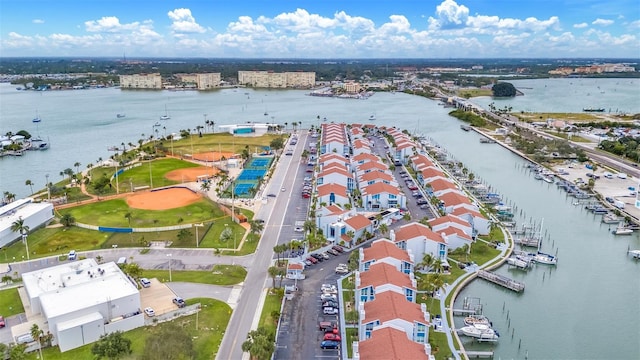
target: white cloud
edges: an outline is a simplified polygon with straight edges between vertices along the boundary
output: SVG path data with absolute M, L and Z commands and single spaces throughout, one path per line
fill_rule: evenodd
M 599 18 L 595 20 L 591 23 L 594 25 L 608 26 L 613 24 L 614 22 L 613 20 L 601 19 Z
M 98 20 L 92 20 L 84 22 L 86 31 L 91 32 L 119 32 L 133 30 L 139 27 L 141 23 L 135 22 L 128 24 L 121 24 L 118 18 L 114 16 L 110 16 L 104 17 Z
M 45 21 L 41 19 L 33 19 L 32 22 L 34 24 L 41 24 L 45 23 Z
M 453 0 L 444 0 L 441 4 L 436 7 L 436 12 L 437 18 L 429 17 L 428 21 L 433 29 L 448 29 L 459 28 L 465 26 L 469 15 L 469 9 L 463 5 L 459 5 Z
M 198 24 L 195 20 L 191 13 L 190 9 L 183 8 L 179 8 L 169 12 L 167 14 L 172 21 L 171 29 L 177 33 L 203 33 L 206 31 L 205 28 Z
M 573 27 L 576 28 L 584 28 L 588 27 L 588 24 L 584 22 L 576 24 L 574 24 Z

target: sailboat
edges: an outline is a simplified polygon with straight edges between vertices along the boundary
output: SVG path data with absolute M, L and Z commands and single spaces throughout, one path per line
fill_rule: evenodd
M 39 116 L 37 110 L 36 112 L 36 117 L 32 119 L 32 120 L 33 123 L 37 123 L 41 122 L 41 118 Z
M 167 120 L 171 118 L 168 114 L 167 108 L 165 104 L 165 114 L 160 117 L 160 120 Z

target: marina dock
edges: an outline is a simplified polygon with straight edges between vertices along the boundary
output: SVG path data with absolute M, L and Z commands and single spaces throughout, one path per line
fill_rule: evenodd
M 492 351 L 465 351 L 466 354 L 468 358 L 493 358 L 494 356 L 494 352 Z
M 521 292 L 525 289 L 525 284 L 501 275 L 482 270 L 477 271 L 477 276 L 481 278 L 489 281 L 496 284 L 517 292 Z

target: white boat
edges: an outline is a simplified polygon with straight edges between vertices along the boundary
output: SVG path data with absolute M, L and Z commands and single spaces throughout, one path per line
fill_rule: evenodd
M 548 183 L 553 183 L 553 179 L 549 176 L 544 176 L 543 175 L 542 180 Z
M 469 315 L 471 316 L 465 317 L 464 321 L 465 325 L 470 326 L 472 326 L 476 324 L 482 324 L 490 326 L 492 325 L 488 318 L 482 315 Z
M 550 265 L 556 265 L 557 263 L 557 257 L 555 256 L 538 251 L 536 254 L 533 254 L 533 260 L 537 263 L 545 264 Z
M 39 116 L 37 111 L 36 113 L 36 117 L 32 119 L 33 124 L 34 123 L 38 123 L 41 122 L 41 118 Z
M 482 341 L 497 341 L 499 337 L 498 332 L 492 329 L 489 325 L 483 324 L 476 324 L 472 325 L 466 326 L 460 329 L 463 335 L 476 338 Z
M 628 228 L 623 226 L 619 226 L 614 230 L 611 232 L 615 235 L 630 235 L 633 233 L 633 229 Z
M 160 120 L 167 120 L 171 118 L 168 113 L 166 105 L 165 106 L 165 115 L 160 116 Z
M 371 121 L 377 120 L 376 119 L 375 115 L 371 115 L 369 118 L 370 122 Z
M 517 268 L 522 269 L 526 269 L 528 268 L 530 263 L 526 261 L 523 259 L 516 257 L 510 257 L 506 259 L 507 264 L 508 264 Z
M 640 259 L 640 250 L 629 250 L 628 253 L 630 255 L 635 259 Z
M 615 224 L 620 222 L 621 220 L 618 216 L 613 213 L 606 213 L 602 218 L 602 222 L 606 224 Z
M 126 117 L 126 114 L 122 113 L 118 113 L 116 116 L 118 117 L 116 118 L 122 118 Z

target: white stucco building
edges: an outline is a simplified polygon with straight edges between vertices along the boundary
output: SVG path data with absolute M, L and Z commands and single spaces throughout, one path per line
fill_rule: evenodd
M 70 350 L 97 341 L 101 335 L 117 331 L 127 331 L 144 325 L 144 315 L 141 310 L 140 294 L 137 287 L 120 269 L 115 263 L 97 264 L 94 259 L 85 259 L 23 274 L 24 287 L 29 304 L 25 304 L 36 319 L 40 314 L 42 323 L 46 324 L 61 352 Z M 14 333 L 14 337 L 23 335 Z
M 3 247 L 21 238 L 21 234 L 17 232 L 12 231 L 11 227 L 14 222 L 20 219 L 24 220 L 24 225 L 33 230 L 48 223 L 54 216 L 52 203 L 43 202 L 37 203 L 31 198 L 24 198 L 12 202 L 4 206 L 0 207 L 0 247 Z

